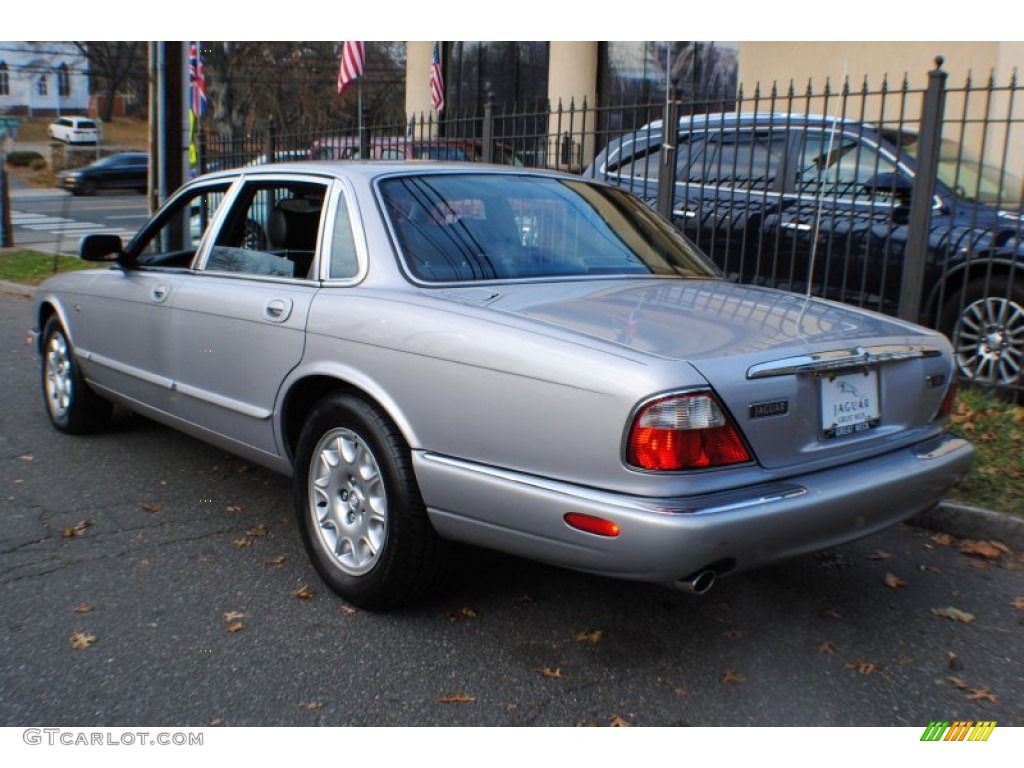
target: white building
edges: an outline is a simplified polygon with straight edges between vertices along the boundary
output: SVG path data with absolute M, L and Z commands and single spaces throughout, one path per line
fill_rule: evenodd
M 32 115 L 86 114 L 89 107 L 88 62 L 71 42 L 0 42 L 0 113 Z

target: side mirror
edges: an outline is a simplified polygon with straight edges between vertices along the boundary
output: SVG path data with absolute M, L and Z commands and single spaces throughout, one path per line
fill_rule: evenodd
M 864 185 L 864 191 L 874 196 L 889 196 L 894 198 L 900 206 L 909 206 L 913 190 L 913 181 L 902 174 L 890 172 L 882 172 L 869 179 Z
M 85 261 L 100 262 L 111 262 L 118 261 L 123 252 L 123 244 L 120 236 L 109 234 L 90 234 L 82 237 L 79 246 L 79 258 Z

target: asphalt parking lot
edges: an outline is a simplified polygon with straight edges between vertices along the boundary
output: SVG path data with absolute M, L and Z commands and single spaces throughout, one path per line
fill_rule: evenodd
M 723 581 L 699 599 L 655 586 L 606 580 L 489 553 L 469 552 L 449 588 L 415 609 L 380 615 L 352 609 L 322 587 L 305 558 L 293 518 L 289 481 L 142 418 L 122 414 L 111 432 L 73 439 L 51 429 L 39 400 L 37 355 L 25 344 L 31 301 L 0 294 L 0 367 L 5 387 L 0 413 L 0 485 L 4 523 L 0 530 L 0 725 L 360 725 L 524 725 L 771 726 L 794 725 L 926 726 L 930 720 L 996 720 L 1001 725 L 1024 726 L 1024 562 L 1018 550 L 988 558 L 961 552 L 962 541 L 902 526 L 850 545 Z

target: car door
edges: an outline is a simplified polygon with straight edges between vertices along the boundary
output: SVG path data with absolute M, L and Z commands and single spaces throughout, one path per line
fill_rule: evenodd
M 92 284 L 89 293 L 78 297 L 72 309 L 78 317 L 76 339 L 80 354 L 89 362 L 91 372 L 97 383 L 142 406 L 173 414 L 177 414 L 169 352 L 172 308 L 179 288 L 189 279 L 189 271 L 203 230 L 230 185 L 223 182 L 191 188 L 175 197 L 126 247 L 125 268 L 113 268 L 99 274 Z
M 787 149 L 788 135 L 783 127 L 715 126 L 712 118 L 708 131 L 693 131 L 678 138 L 676 191 L 672 214 L 674 223 L 685 233 L 729 276 L 750 282 L 764 282 L 771 266 L 763 256 L 771 251 L 763 236 L 762 225 L 765 218 L 779 207 Z
M 779 239 L 779 273 L 788 275 L 791 290 L 805 291 L 809 281 L 814 294 L 878 310 L 895 311 L 898 300 L 903 258 L 907 235 L 909 174 L 875 139 L 858 133 L 809 128 L 802 130 L 792 182 L 778 216 L 768 222 L 768 228 Z
M 302 358 L 309 305 L 319 288 L 317 253 L 331 182 L 278 174 L 253 176 L 241 185 L 211 244 L 206 246 L 200 268 L 179 288 L 174 307 L 170 345 L 171 366 L 187 419 L 211 432 L 272 455 L 278 455 L 272 416 L 281 382 Z

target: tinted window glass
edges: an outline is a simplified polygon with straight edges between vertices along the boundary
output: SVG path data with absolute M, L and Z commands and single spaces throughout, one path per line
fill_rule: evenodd
M 875 147 L 862 142 L 854 137 L 837 134 L 808 132 L 805 137 L 803 149 L 797 171 L 797 188 L 801 193 L 843 197 L 870 197 L 864 184 L 880 172 L 896 172 L 895 164 L 881 155 Z
M 359 271 L 356 249 L 348 206 L 345 198 L 342 194 L 339 199 L 335 218 L 331 244 L 331 253 L 329 271 L 329 278 L 347 278 L 354 277 Z
M 703 256 L 671 227 L 640 202 L 623 191 L 569 179 L 524 177 L 494 174 L 455 174 L 399 177 L 380 183 L 382 199 L 410 273 L 426 281 L 468 281 L 530 277 L 583 276 L 621 274 L 705 277 L 717 274 Z

